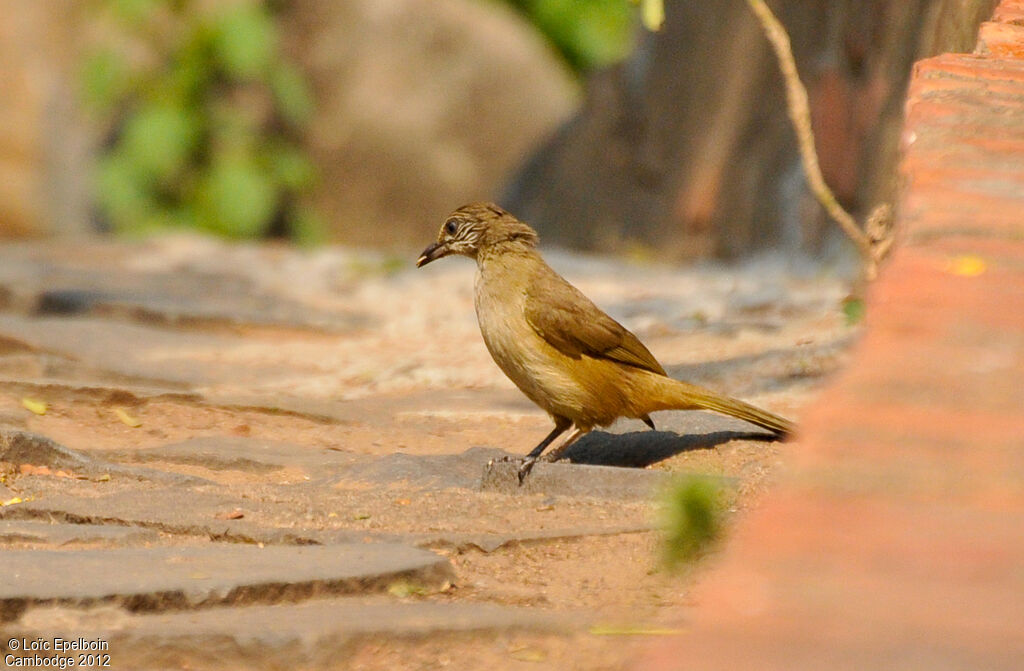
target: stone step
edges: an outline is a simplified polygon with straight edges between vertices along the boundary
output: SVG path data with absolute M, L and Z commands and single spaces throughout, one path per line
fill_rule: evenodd
M 301 600 L 311 597 L 379 591 L 398 581 L 406 581 L 427 589 L 439 589 L 455 579 L 449 560 L 427 551 L 398 544 L 352 544 L 325 546 L 282 546 L 222 545 L 201 547 L 131 548 L 71 551 L 11 550 L 0 552 L 5 578 L 0 585 L 0 621 L 16 620 L 29 606 L 47 604 L 81 607 L 110 603 L 135 611 L 176 610 L 214 606 Z
M 535 610 L 480 603 L 403 602 L 392 598 L 347 597 L 311 600 L 300 604 L 261 605 L 154 614 L 131 614 L 111 606 L 84 610 L 51 607 L 30 610 L 19 622 L 7 628 L 0 649 L 11 639 L 52 641 L 57 635 L 67 640 L 102 641 L 107 647 L 111 668 L 245 668 L 249 669 L 312 668 L 340 668 L 339 661 L 351 654 L 351 645 L 360 639 L 379 638 L 386 640 L 456 633 L 492 634 L 521 631 L 563 632 L 587 622 L 580 614 L 559 617 Z

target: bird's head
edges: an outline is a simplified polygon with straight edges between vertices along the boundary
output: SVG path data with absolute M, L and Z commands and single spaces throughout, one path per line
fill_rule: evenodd
M 494 248 L 502 244 L 536 246 L 539 238 L 533 229 L 496 205 L 489 203 L 480 202 L 469 204 L 459 208 L 449 215 L 441 227 L 436 241 L 427 247 L 417 260 L 417 267 L 421 267 L 437 259 L 454 254 L 476 258 L 481 250 Z

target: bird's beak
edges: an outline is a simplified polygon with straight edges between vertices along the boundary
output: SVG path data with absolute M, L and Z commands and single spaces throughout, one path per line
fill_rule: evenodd
M 444 243 L 436 242 L 427 247 L 421 254 L 416 263 L 416 267 L 421 267 L 439 258 L 446 256 L 449 252 L 447 247 Z

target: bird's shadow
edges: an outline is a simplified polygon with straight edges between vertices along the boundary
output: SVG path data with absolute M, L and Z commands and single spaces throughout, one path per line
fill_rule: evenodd
M 734 440 L 776 441 L 774 434 L 755 431 L 734 431 L 726 430 L 700 434 L 678 434 L 673 432 L 652 430 L 616 434 L 599 431 L 589 433 L 568 449 L 564 456 L 572 463 L 579 464 L 642 468 L 682 453 L 702 449 L 711 449 Z

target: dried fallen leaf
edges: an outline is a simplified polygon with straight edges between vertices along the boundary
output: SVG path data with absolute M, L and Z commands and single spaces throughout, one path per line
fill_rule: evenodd
M 215 518 L 229 520 L 240 519 L 244 517 L 244 513 L 239 509 L 235 509 L 231 511 L 225 511 L 219 512 L 215 514 Z
M 130 414 L 124 409 L 116 406 L 113 411 L 120 421 L 129 427 L 136 428 L 140 427 L 142 423 L 139 419 Z
M 0 502 L 0 507 L 12 505 L 22 503 L 25 501 L 20 497 L 13 497 L 13 498 Z
M 658 628 L 634 627 L 629 626 L 623 627 L 616 627 L 596 625 L 590 628 L 589 633 L 593 635 L 604 636 L 664 636 L 677 635 L 683 633 L 683 630 L 670 628 Z
M 404 580 L 400 580 L 390 584 L 386 591 L 393 596 L 400 598 L 407 598 L 413 596 L 423 596 L 431 593 L 426 587 L 420 584 Z
M 513 658 L 519 661 L 534 662 L 544 662 L 547 658 L 547 653 L 544 651 L 537 648 L 525 647 L 509 650 L 509 655 Z
M 22 475 L 35 475 L 42 476 L 51 475 L 51 470 L 46 466 L 38 466 L 28 463 L 19 465 L 19 473 Z
M 395 503 L 399 505 L 405 506 L 410 504 L 412 500 L 405 498 L 395 499 Z
M 961 255 L 951 260 L 948 266 L 949 272 L 955 275 L 966 277 L 975 277 L 984 273 L 987 269 L 987 265 L 984 259 L 975 255 Z
M 643 24 L 646 29 L 652 32 L 656 32 L 660 30 L 665 20 L 664 0 L 640 0 L 641 4 L 641 19 Z
M 46 402 L 40 400 L 27 397 L 23 397 L 20 402 L 24 408 L 37 415 L 44 415 L 47 411 L 48 407 Z

